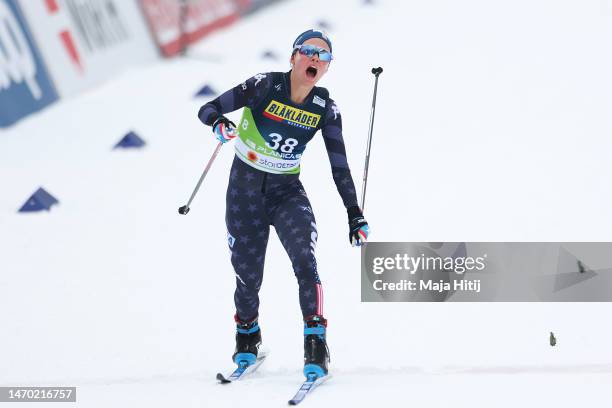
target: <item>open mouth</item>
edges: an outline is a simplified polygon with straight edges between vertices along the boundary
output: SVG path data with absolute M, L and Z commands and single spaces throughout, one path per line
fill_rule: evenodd
M 315 78 L 317 74 L 317 68 L 311 66 L 306 69 L 306 75 L 310 78 Z

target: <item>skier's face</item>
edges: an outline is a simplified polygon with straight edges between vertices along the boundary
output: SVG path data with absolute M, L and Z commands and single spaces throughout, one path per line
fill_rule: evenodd
M 329 66 L 329 62 L 321 61 L 318 54 L 314 54 L 310 57 L 302 54 L 297 50 L 292 56 L 290 62 L 299 80 L 314 86 L 328 70 Z M 311 45 L 329 51 L 329 47 L 325 41 L 319 38 L 313 38 L 304 42 L 305 45 Z

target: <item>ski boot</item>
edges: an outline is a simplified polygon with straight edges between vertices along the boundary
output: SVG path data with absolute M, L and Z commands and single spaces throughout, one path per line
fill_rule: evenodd
M 262 342 L 261 335 L 261 331 L 258 325 L 257 318 L 249 322 L 241 322 L 236 315 L 235 317 L 236 325 L 236 347 L 232 358 L 235 363 L 240 366 L 246 364 L 247 366 L 256 363 L 258 352 Z
M 329 362 L 330 361 L 329 352 L 326 341 L 326 332 L 327 320 L 320 316 L 315 315 L 305 318 L 304 327 L 304 374 L 308 379 L 313 375 L 319 378 L 327 375 Z

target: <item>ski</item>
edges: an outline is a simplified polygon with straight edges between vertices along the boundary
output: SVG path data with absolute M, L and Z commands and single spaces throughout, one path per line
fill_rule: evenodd
M 246 361 L 241 361 L 237 368 L 229 375 L 225 376 L 221 373 L 217 373 L 216 378 L 221 384 L 227 384 L 232 382 L 237 381 L 252 373 L 263 363 L 267 356 L 267 353 L 262 353 L 260 352 L 256 359 L 255 363 L 249 365 Z
M 314 374 L 309 374 L 307 380 L 303 382 L 303 383 L 295 395 L 292 399 L 288 401 L 289 405 L 296 405 L 302 402 L 308 394 L 312 391 L 319 385 L 326 381 L 331 377 L 329 374 L 322 377 L 319 377 Z

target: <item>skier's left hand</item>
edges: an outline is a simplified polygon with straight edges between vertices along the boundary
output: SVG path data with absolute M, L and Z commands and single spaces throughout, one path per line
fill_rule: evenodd
M 349 239 L 352 246 L 360 246 L 367 241 L 369 233 L 369 227 L 367 222 L 363 216 L 361 209 L 357 206 L 352 206 L 347 209 L 348 216 L 349 230 Z

